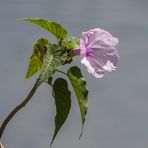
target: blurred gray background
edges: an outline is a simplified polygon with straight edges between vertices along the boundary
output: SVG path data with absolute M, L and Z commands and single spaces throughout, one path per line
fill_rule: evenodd
M 88 86 L 90 90 L 89 97 L 89 108 L 83 136 L 79 141 L 77 140 L 81 130 L 81 123 L 79 111 L 75 97 L 72 98 L 72 108 L 69 117 L 59 133 L 52 147 L 55 148 L 139 148 L 148 148 L 148 65 L 148 4 L 148 0 L 58 0 L 0 0 L 0 124 L 10 111 L 19 103 L 23 100 L 31 88 L 37 76 L 25 81 L 24 77 L 28 66 L 28 59 L 32 52 L 32 46 L 39 37 L 44 37 L 51 38 L 50 34 L 37 26 L 18 20 L 18 18 L 33 17 L 42 17 L 56 21 L 65 26 L 69 30 L 69 34 L 79 37 L 81 32 L 97 27 L 107 30 L 120 39 L 118 47 L 121 59 L 117 71 L 112 73 L 108 73 L 101 79 L 96 79 L 89 75 L 85 67 L 80 62 L 78 57 L 74 60 L 72 65 L 77 65 L 81 67 L 84 75 L 88 82 Z M 52 137 L 54 129 L 54 119 L 55 113 L 54 102 L 51 96 L 48 86 L 44 84 L 38 90 L 29 104 L 16 115 L 7 127 L 3 136 L 2 141 L 6 148 L 49 148 L 49 143 Z M 64 69 L 68 69 L 67 65 Z

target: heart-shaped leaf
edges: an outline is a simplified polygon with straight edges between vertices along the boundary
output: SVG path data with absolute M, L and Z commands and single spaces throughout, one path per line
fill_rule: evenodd
M 87 88 L 85 79 L 84 79 L 80 70 L 81 69 L 76 66 L 72 67 L 68 70 L 68 72 L 67 73 L 71 83 L 73 87 L 74 91 L 76 95 L 77 100 L 79 105 L 81 115 L 82 123 L 82 129 L 80 137 L 81 137 L 82 134 L 85 121 L 85 117 L 87 113 L 88 106 L 87 102 L 88 98 L 88 90 Z
M 57 47 L 53 45 L 48 45 L 47 48 L 47 52 L 43 60 L 43 64 L 41 69 L 40 80 L 43 81 L 47 80 L 50 76 L 51 77 L 55 70 L 61 66 L 65 61 L 67 57 L 67 53 L 63 50 L 61 49 L 57 49 Z
M 45 29 L 54 35 L 58 38 L 63 39 L 67 36 L 67 31 L 64 27 L 59 24 L 55 22 L 49 21 L 47 19 L 39 18 L 26 18 L 22 20 L 29 22 L 30 22 L 39 26 Z
M 67 81 L 62 78 L 58 78 L 58 80 L 57 78 L 53 85 L 53 93 L 52 93 L 55 100 L 56 109 L 57 113 L 55 119 L 55 130 L 51 143 L 52 144 L 57 134 L 61 127 L 64 123 L 67 118 L 68 117 L 71 106 L 71 93 L 68 88 Z

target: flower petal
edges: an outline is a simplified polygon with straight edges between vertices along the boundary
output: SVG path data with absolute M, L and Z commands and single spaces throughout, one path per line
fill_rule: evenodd
M 92 75 L 97 78 L 100 78 L 104 76 L 104 71 L 106 70 L 102 69 L 98 64 L 96 68 L 96 66 L 93 60 L 92 60 L 88 58 L 88 60 L 85 56 L 81 61 L 81 63 L 85 65 L 87 68 L 88 72 Z
M 97 65 L 98 63 L 101 67 L 102 66 L 103 69 L 107 71 L 115 71 L 119 60 L 119 56 L 117 50 L 115 49 L 107 49 L 109 48 L 102 50 L 97 49 L 99 50 L 94 50 L 94 56 L 92 57 L 96 64 Z
M 92 47 L 94 48 L 98 48 L 102 47 L 100 48 L 107 47 L 111 47 L 112 48 L 118 44 L 118 38 L 113 37 L 110 33 L 104 30 L 101 30 L 101 28 L 98 32 L 94 32 L 94 36 L 93 34 L 94 40 L 93 41 L 95 42 L 90 42 L 92 43 L 88 45 Z
M 97 78 L 99 78 L 103 76 L 105 72 L 106 71 L 110 71 L 108 72 L 114 71 L 116 70 L 118 61 L 119 61 L 119 56 L 117 51 L 115 47 L 118 43 L 118 39 L 114 37 L 108 32 L 99 28 L 95 28 L 95 29 L 90 30 L 81 34 L 80 43 L 80 55 L 81 63 L 84 64 L 87 68 L 88 72 Z

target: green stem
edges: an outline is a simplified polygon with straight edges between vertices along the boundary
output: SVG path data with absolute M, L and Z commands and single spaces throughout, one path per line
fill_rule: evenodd
M 39 80 L 40 79 L 37 79 L 32 89 L 26 98 L 18 105 L 13 109 L 5 119 L 2 124 L 0 128 L 0 140 L 2 136 L 5 129 L 7 125 L 17 112 L 20 110 L 29 102 L 36 91 L 38 87 L 41 83 Z
M 54 70 L 56 71 L 63 74 L 67 76 L 67 73 L 64 72 L 60 70 Z

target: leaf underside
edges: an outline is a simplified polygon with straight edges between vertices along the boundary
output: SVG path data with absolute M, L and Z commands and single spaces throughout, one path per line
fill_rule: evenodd
M 67 75 L 68 73 L 68 76 L 73 88 L 76 95 L 77 101 L 79 105 L 81 115 L 82 125 L 82 130 L 80 136 L 80 138 L 82 134 L 85 121 L 85 117 L 87 113 L 88 106 L 87 102 L 88 98 L 88 90 L 87 88 L 85 79 L 84 79 L 80 70 L 77 66 L 73 66 L 75 67 L 72 67 L 69 69 Z

